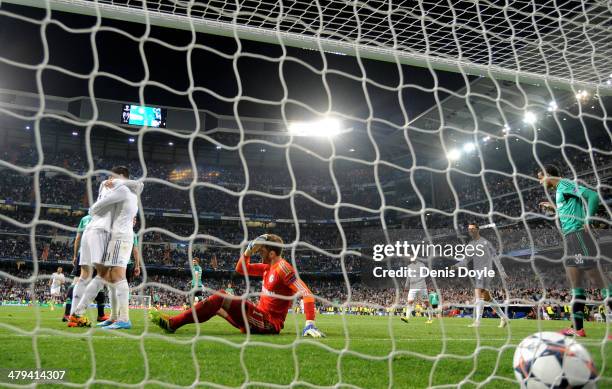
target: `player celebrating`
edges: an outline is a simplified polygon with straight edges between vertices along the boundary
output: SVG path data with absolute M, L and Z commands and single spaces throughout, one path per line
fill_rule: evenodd
M 118 310 L 116 322 L 112 322 L 113 317 L 100 324 L 106 329 L 128 329 L 132 327 L 129 318 L 129 287 L 126 277 L 126 268 L 132 254 L 134 238 L 133 223 L 138 207 L 137 193 L 142 192 L 142 182 L 128 181 L 129 175 L 129 170 L 122 166 L 112 168 L 113 173 L 119 176 L 118 180 L 109 179 L 105 186 L 109 191 L 91 206 L 90 213 L 95 221 L 96 217 L 105 218 L 110 214 L 110 223 L 112 229 L 109 237 L 105 235 L 107 239 L 105 247 L 100 245 L 89 247 L 89 254 L 83 244 L 82 262 L 84 254 L 88 254 L 90 260 L 96 267 L 97 275 L 88 285 L 82 298 L 69 320 L 79 326 L 90 326 L 91 324 L 84 314 L 88 305 L 104 286 L 108 284 L 111 290 L 111 305 Z M 98 251 L 102 246 L 104 250 Z
M 474 255 L 466 258 L 466 263 L 471 260 L 473 265 L 473 270 L 483 270 L 487 269 L 491 270 L 494 262 L 499 272 L 500 277 L 507 280 L 507 276 L 495 249 L 489 241 L 480 236 L 479 227 L 475 222 L 468 225 L 468 232 L 471 238 L 470 244 L 473 248 Z M 474 307 L 474 321 L 468 327 L 479 327 L 484 308 L 485 302 L 488 302 L 501 319 L 499 328 L 504 328 L 508 323 L 508 318 L 500 305 L 492 297 L 489 291 L 490 287 L 491 277 L 487 277 L 480 274 L 473 279 L 474 285 L 475 304 Z M 483 255 L 476 255 L 480 251 Z
M 426 307 L 428 319 L 426 323 L 431 325 L 432 321 L 432 313 L 431 308 L 428 303 L 428 298 L 427 287 L 425 278 L 421 276 L 421 268 L 426 266 L 421 260 L 417 259 L 411 262 L 408 266 L 409 271 L 411 275 L 407 280 L 409 283 L 409 289 L 407 305 L 407 309 L 405 317 L 400 317 L 403 322 L 408 323 L 414 309 L 414 303 L 418 300 L 422 305 Z
M 61 295 L 61 288 L 65 281 L 65 276 L 64 276 L 62 267 L 58 267 L 56 272 L 52 274 L 52 277 L 50 281 L 50 285 L 51 303 L 50 301 L 51 306 L 51 310 L 55 309 L 54 305 L 58 302 Z
M 572 313 L 573 327 L 561 331 L 564 335 L 586 336 L 583 325 L 586 295 L 585 291 L 586 283 L 585 276 L 590 280 L 593 287 L 602 288 L 602 295 L 606 296 L 612 288 L 612 284 L 608 284 L 608 290 L 604 289 L 606 284 L 597 266 L 597 248 L 596 243 L 589 231 L 589 225 L 599 206 L 599 198 L 597 193 L 570 180 L 561 178 L 558 168 L 553 165 L 546 165 L 538 174 L 539 181 L 547 189 L 555 189 L 555 206 L 548 201 L 540 202 L 541 207 L 552 211 L 556 211 L 566 244 L 566 258 L 564 264 L 568 281 L 572 288 Z M 612 300 L 608 299 L 608 308 L 612 311 Z
M 184 325 L 199 322 L 206 322 L 216 315 L 223 317 L 232 325 L 244 333 L 248 331 L 252 333 L 263 334 L 278 334 L 283 328 L 285 319 L 292 302 L 292 297 L 303 297 L 305 310 L 306 322 L 302 335 L 317 338 L 325 336 L 315 325 L 315 307 L 314 298 L 307 286 L 298 278 L 293 268 L 282 256 L 282 249 L 283 241 L 279 236 L 272 234 L 265 234 L 250 242 L 236 266 L 236 272 L 250 276 L 263 278 L 262 293 L 257 307 L 246 299 L 233 298 L 222 290 L 202 301 L 195 304 L 193 308 L 186 310 L 177 316 L 171 317 L 156 311 L 151 312 L 152 321 L 166 331 L 172 333 Z M 253 254 L 258 254 L 262 259 L 262 263 L 251 264 L 250 259 Z

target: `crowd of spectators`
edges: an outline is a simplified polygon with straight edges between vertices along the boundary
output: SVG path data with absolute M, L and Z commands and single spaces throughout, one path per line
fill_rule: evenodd
M 532 305 L 536 303 L 557 306 L 568 304 L 571 299 L 570 290 L 566 284 L 562 267 L 551 267 L 535 272 L 528 272 L 529 265 L 517 265 L 508 271 L 509 278 L 504 285 L 497 277 L 491 288 L 493 297 L 502 302 Z M 407 298 L 408 289 L 401 286 L 397 288 L 376 288 L 354 281 L 344 281 L 311 278 L 304 280 L 317 298 L 317 304 L 320 308 L 332 305 L 337 306 L 344 304 L 359 306 L 375 307 L 381 309 L 404 306 Z M 132 295 L 149 296 L 154 304 L 169 306 L 182 306 L 190 300 L 191 278 L 187 271 L 182 276 L 153 274 L 133 281 L 131 285 Z M 49 289 L 50 273 L 39 272 L 35 278 L 31 269 L 17 269 L 13 267 L 0 270 L 18 278 L 18 281 L 6 276 L 0 276 L 0 302 L 17 301 L 21 302 L 46 301 L 50 300 Z M 473 286 L 466 284 L 466 280 L 454 278 L 438 279 L 436 287 L 428 281 L 428 288 L 441 291 L 441 303 L 447 305 L 473 305 Z M 233 277 L 211 278 L 204 279 L 205 295 L 218 290 L 231 288 L 236 296 L 247 294 L 246 281 L 242 276 L 237 275 Z M 252 277 L 249 281 L 248 298 L 253 302 L 257 301 L 261 288 L 261 281 Z M 587 289 L 587 299 L 596 302 L 604 300 L 599 289 Z M 71 281 L 67 279 L 67 287 Z

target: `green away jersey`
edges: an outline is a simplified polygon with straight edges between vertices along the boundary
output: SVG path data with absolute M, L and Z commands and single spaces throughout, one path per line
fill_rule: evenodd
M 559 218 L 562 231 L 564 235 L 577 231 L 583 230 L 587 217 L 593 216 L 596 212 L 599 204 L 599 199 L 597 193 L 587 188 L 578 185 L 572 181 L 567 179 L 561 179 L 558 183 L 556 190 L 555 201 L 557 210 L 557 214 Z M 585 212 L 585 207 L 583 200 L 587 203 L 587 209 Z
M 202 287 L 202 278 L 201 280 L 202 274 L 202 270 L 200 266 L 196 264 L 193 268 L 192 287 L 192 288 L 201 287 Z
M 437 293 L 436 292 L 432 292 L 428 294 L 429 302 L 432 305 L 438 305 L 439 303 L 439 297 Z

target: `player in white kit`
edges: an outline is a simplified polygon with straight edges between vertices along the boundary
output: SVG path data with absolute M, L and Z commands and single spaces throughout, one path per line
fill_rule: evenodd
M 138 195 L 142 190 L 142 183 L 138 182 L 136 186 L 132 188 L 124 183 L 129 177 L 129 170 L 125 167 L 121 166 L 112 169 L 114 173 L 119 175 L 119 179 L 111 180 L 107 187 L 111 189 L 90 207 L 90 213 L 93 217 L 111 215 L 111 232 L 107 237 L 106 248 L 102 256 L 97 255 L 91 259 L 96 268 L 97 275 L 88 286 L 82 299 L 74 312 L 75 321 L 81 326 L 87 326 L 88 320 L 84 315 L 88 305 L 104 286 L 108 284 L 111 291 L 111 304 L 112 310 L 110 319 L 99 324 L 99 326 L 108 329 L 128 329 L 132 327 L 129 318 L 129 287 L 126 277 L 126 268 L 131 256 L 134 241 L 133 222 L 138 210 Z
M 409 288 L 406 315 L 400 319 L 404 322 L 408 323 L 414 309 L 415 302 L 419 302 L 422 306 L 426 308 L 428 317 L 427 324 L 432 324 L 432 311 L 428 299 L 428 291 L 425 277 L 422 277 L 421 268 L 427 268 L 427 266 L 421 259 L 417 259 L 408 265 L 408 269 L 410 275 L 407 281 Z
M 468 230 L 471 240 L 468 244 L 474 247 L 474 255 L 467 258 L 463 264 L 472 261 L 474 270 L 492 270 L 494 262 L 501 278 L 507 279 L 507 276 L 497 254 L 496 250 L 490 242 L 484 238 L 480 236 L 479 227 L 475 222 L 468 225 Z M 480 275 L 472 279 L 474 286 L 475 299 L 474 312 L 474 321 L 468 327 L 479 327 L 485 304 L 488 303 L 496 312 L 501 319 L 499 326 L 501 328 L 505 327 L 508 323 L 508 318 L 503 309 L 492 297 L 489 291 L 492 278 Z M 478 255 L 481 251 L 477 249 L 478 246 L 482 251 L 482 255 Z
M 65 276 L 64 276 L 62 267 L 58 267 L 56 272 L 52 274 L 50 282 L 51 306 L 51 310 L 55 309 L 54 305 L 58 303 L 61 295 L 61 288 L 65 281 Z
M 90 208 L 92 219 L 86 228 L 82 236 L 80 261 L 81 269 L 81 276 L 74 290 L 73 311 L 70 317 L 69 326 L 91 326 L 91 322 L 84 314 L 89 304 L 105 284 L 109 286 L 111 302 L 111 307 L 117 307 L 120 293 L 123 301 L 123 293 L 128 300 L 129 288 L 125 279 L 125 268 L 132 252 L 133 236 L 132 223 L 137 211 L 137 193 L 142 192 L 142 182 L 128 180 L 129 172 L 126 167 L 118 166 L 110 170 L 119 178 L 107 180 L 101 184 L 98 199 Z M 118 285 L 110 273 L 111 266 L 123 266 L 123 283 Z M 129 198 L 130 209 L 127 213 L 121 205 L 124 198 Z M 124 221 L 128 219 L 129 232 L 122 235 Z M 96 266 L 97 276 L 91 280 L 92 266 Z

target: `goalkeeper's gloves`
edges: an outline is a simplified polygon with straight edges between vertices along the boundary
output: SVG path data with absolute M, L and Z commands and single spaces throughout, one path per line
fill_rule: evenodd
M 321 338 L 325 337 L 325 334 L 319 330 L 316 326 L 314 321 L 312 320 L 307 320 L 304 328 L 302 334 L 303 337 L 307 337 L 309 336 L 315 338 Z
M 249 256 L 253 254 L 253 252 L 256 247 L 257 246 L 262 244 L 266 242 L 267 240 L 267 234 L 264 234 L 249 242 L 245 251 L 245 255 Z

